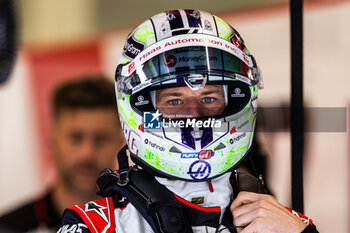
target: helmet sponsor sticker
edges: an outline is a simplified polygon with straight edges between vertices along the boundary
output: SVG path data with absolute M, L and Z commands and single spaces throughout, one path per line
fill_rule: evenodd
M 235 144 L 234 143 L 239 141 L 245 137 L 246 136 L 246 132 L 243 132 L 243 133 L 236 137 L 230 139 L 229 141 L 231 144 Z
M 231 98 L 232 97 L 238 98 L 236 97 L 241 98 L 246 96 L 245 93 L 241 93 L 241 89 L 238 87 L 237 86 L 234 90 L 234 94 L 231 94 Z
M 170 26 L 171 30 L 177 29 L 179 28 L 183 28 L 184 26 L 183 20 L 179 10 L 174 10 L 166 13 L 168 21 L 169 21 Z
M 137 101 L 139 101 L 134 104 L 137 106 L 149 104 L 149 100 L 146 99 L 146 101 L 143 95 L 139 95 L 137 98 Z
M 211 167 L 209 163 L 203 160 L 197 160 L 190 165 L 189 169 L 190 170 L 186 173 L 190 175 L 192 179 L 197 180 L 202 180 L 208 178 L 211 173 Z
M 140 43 L 133 39 L 133 35 L 127 39 L 125 46 L 124 44 L 123 53 L 124 55 L 132 59 L 133 59 L 139 54 L 143 51 L 145 46 L 141 43 Z
M 186 153 L 182 153 L 181 156 L 181 158 L 188 159 L 194 158 L 198 158 L 198 154 L 200 153 L 196 152 L 190 152 L 188 153 L 187 151 Z
M 135 68 L 135 64 L 134 61 L 132 62 L 128 65 L 128 72 L 131 73 L 132 73 Z
M 198 159 L 209 159 L 214 155 L 214 151 L 210 150 L 203 150 L 199 152 Z
M 154 142 L 150 141 L 149 139 L 145 139 L 144 142 L 146 145 L 150 145 L 150 146 L 163 152 L 164 152 L 165 149 L 163 149 L 165 148 L 159 145 Z
M 133 88 L 133 92 L 132 93 L 134 94 L 141 90 L 142 90 L 147 87 L 151 85 L 151 83 L 152 85 L 151 80 L 149 80 L 145 81 L 146 82 L 140 84 Z
M 185 35 L 174 36 L 166 39 L 154 44 L 143 50 L 143 45 L 133 40 L 132 37 L 129 38 L 124 48 L 124 54 L 134 57 L 135 66 L 136 68 L 151 58 L 160 54 L 166 51 L 178 48 L 185 46 L 208 46 L 219 49 L 223 50 L 237 57 L 242 61 L 246 63 L 249 67 L 253 66 L 252 58 L 247 55 L 234 44 L 221 38 L 209 35 L 195 34 L 189 34 Z M 122 70 L 122 76 L 128 76 L 131 74 L 129 70 L 132 72 L 135 69 L 129 69 L 128 70 L 128 66 L 124 66 Z
M 237 126 L 233 126 L 231 130 L 230 129 L 230 134 L 233 134 L 237 132 L 236 127 Z
M 187 18 L 189 26 L 190 27 L 202 27 L 201 16 L 201 15 L 200 11 L 196 10 L 185 10 L 185 11 Z
M 249 64 L 250 60 L 249 62 L 248 56 L 244 53 L 242 54 L 243 56 L 243 58 L 245 62 Z
M 177 58 L 173 55 L 168 55 L 165 60 L 166 60 L 166 63 L 167 67 L 172 68 L 170 67 L 174 67 L 177 63 Z
M 138 145 L 137 147 L 139 140 L 140 142 L 140 136 L 133 130 L 131 130 L 130 126 L 125 122 L 123 122 L 122 129 L 123 127 L 123 132 L 130 152 L 134 154 L 137 154 L 138 152 Z
M 209 56 L 208 60 L 207 57 L 203 55 L 198 55 L 200 56 L 184 57 L 186 56 L 179 57 L 179 63 L 180 63 L 196 62 L 197 63 L 203 61 L 217 61 L 218 59 L 218 57 L 214 56 Z
M 235 37 L 237 36 L 233 35 L 228 39 L 234 44 L 235 44 L 238 48 L 242 50 L 242 46 L 240 41 L 239 43 L 239 40 Z
M 210 21 L 209 20 L 205 20 L 204 22 L 204 26 L 205 30 L 212 31 L 213 31 L 213 27 Z
M 203 159 L 210 159 L 213 155 L 214 157 L 215 152 L 211 150 L 203 150 L 199 152 L 189 152 L 183 153 L 181 154 L 181 158 L 188 159 L 194 158 Z

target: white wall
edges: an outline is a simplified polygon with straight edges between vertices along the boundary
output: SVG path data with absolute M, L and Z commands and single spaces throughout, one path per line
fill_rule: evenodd
M 330 8 L 323 8 L 316 11 L 310 11 L 305 18 L 305 61 L 308 65 L 305 68 L 305 94 L 306 98 L 313 106 L 322 107 L 345 107 L 349 106 L 350 100 L 350 93 L 348 87 L 350 84 L 350 73 L 349 69 L 350 61 L 348 54 L 350 53 L 350 29 L 349 25 L 350 7 L 350 3 L 346 3 Z M 314 217 L 323 232 L 349 232 L 348 223 L 349 215 L 348 211 L 349 203 L 348 183 L 349 171 L 348 149 L 349 143 L 348 133 L 309 133 L 310 139 L 308 169 L 306 172 L 306 191 L 305 200 L 307 204 L 307 210 L 310 215 Z M 324 124 L 330 123 L 325 121 Z
M 21 53 L 18 57 L 16 66 L 12 74 L 11 78 L 4 86 L 0 86 L 0 214 L 14 206 L 16 203 L 21 202 L 39 193 L 43 188 L 40 182 L 39 152 L 37 128 L 35 118 L 35 113 L 33 110 L 32 94 L 31 84 L 28 75 L 28 67 L 26 61 L 25 55 Z

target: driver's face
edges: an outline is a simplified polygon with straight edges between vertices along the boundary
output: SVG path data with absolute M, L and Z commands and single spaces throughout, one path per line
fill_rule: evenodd
M 192 90 L 186 86 L 183 87 L 171 88 L 156 91 L 156 105 L 159 110 L 165 118 L 181 118 L 188 117 L 186 118 L 207 117 L 222 114 L 225 108 L 225 100 L 223 86 L 219 85 L 206 85 L 203 89 L 199 90 Z

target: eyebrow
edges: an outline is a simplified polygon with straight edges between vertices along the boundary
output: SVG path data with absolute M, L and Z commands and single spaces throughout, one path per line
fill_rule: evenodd
M 173 97 L 171 96 L 178 97 L 183 96 L 183 94 L 179 92 L 174 92 L 170 93 L 161 93 L 161 95 L 160 95 L 162 98 L 167 97 Z M 217 89 L 213 90 L 209 90 L 201 93 L 201 95 L 219 94 L 225 95 L 224 94 L 221 90 Z
M 217 94 L 225 94 L 219 90 L 209 90 L 211 91 L 206 91 L 200 94 L 202 95 Z
M 158 95 L 162 97 L 162 98 L 170 96 L 175 96 L 176 97 L 183 96 L 183 94 L 181 93 L 174 92 L 176 93 L 163 93 L 160 95 Z

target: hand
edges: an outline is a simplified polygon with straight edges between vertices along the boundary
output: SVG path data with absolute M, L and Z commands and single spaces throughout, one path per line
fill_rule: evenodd
M 241 191 L 231 205 L 230 209 L 234 219 L 234 226 L 242 226 L 242 228 L 237 228 L 238 233 L 282 233 L 300 233 L 308 226 L 300 219 L 291 213 L 273 197 L 269 195 Z

